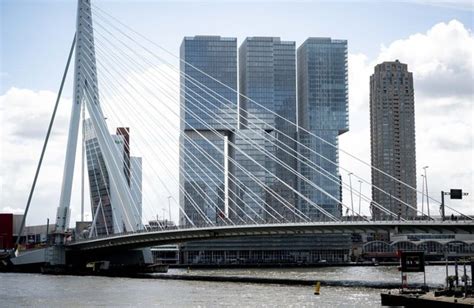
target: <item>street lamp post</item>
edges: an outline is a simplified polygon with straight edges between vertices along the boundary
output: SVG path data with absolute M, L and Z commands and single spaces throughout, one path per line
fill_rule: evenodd
M 425 177 L 422 173 L 421 178 L 422 176 L 422 220 L 424 220 L 424 205 L 425 189 Z
M 170 200 L 172 197 L 173 196 L 168 196 L 168 200 L 169 212 L 169 219 L 171 223 L 171 209 Z
M 427 211 L 429 217 L 430 215 L 429 198 L 428 188 L 427 175 L 427 171 L 426 169 L 430 166 L 425 166 L 423 167 L 424 171 L 425 187 L 426 192 L 427 206 Z
M 361 191 L 362 187 L 362 181 L 360 180 L 358 180 L 360 185 L 359 186 L 359 215 L 361 215 L 361 201 L 362 189 Z
M 352 221 L 354 218 L 354 214 L 353 197 L 353 193 L 352 189 L 351 176 L 353 173 L 351 172 L 349 173 L 348 173 L 350 185 L 350 191 L 351 203 L 352 217 Z

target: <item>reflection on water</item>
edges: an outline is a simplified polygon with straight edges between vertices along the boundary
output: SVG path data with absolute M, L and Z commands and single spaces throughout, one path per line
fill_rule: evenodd
M 218 283 L 210 282 L 120 278 L 63 276 L 53 276 L 34 274 L 0 273 L 0 307 L 15 307 L 19 305 L 34 306 L 116 306 L 120 305 L 133 306 L 153 305 L 171 307 L 212 307 L 233 306 L 237 307 L 270 306 L 284 307 L 288 306 L 341 307 L 380 307 L 380 290 L 362 288 L 322 287 L 320 296 L 313 295 L 313 288 L 300 286 L 265 285 L 241 283 Z M 189 275 L 225 275 L 324 280 L 342 280 L 399 281 L 399 273 L 395 267 L 329 267 L 325 268 L 267 269 L 190 270 Z M 427 280 L 436 283 L 443 283 L 445 267 L 440 266 L 427 268 Z M 422 274 L 409 274 L 409 280 L 423 282 Z M 186 274 L 186 270 L 172 269 L 169 273 L 178 274 Z

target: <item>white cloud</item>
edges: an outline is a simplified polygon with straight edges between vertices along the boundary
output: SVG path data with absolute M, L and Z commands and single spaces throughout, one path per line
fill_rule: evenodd
M 435 25 L 425 33 L 418 33 L 393 42 L 387 46 L 382 46 L 379 55 L 374 59 L 368 59 L 364 54 L 349 54 L 349 94 L 350 131 L 341 137 L 341 147 L 370 163 L 369 79 L 375 65 L 385 61 L 393 61 L 397 59 L 407 64 L 409 71 L 413 72 L 415 91 L 415 123 L 416 129 L 418 187 L 421 191 L 421 168 L 429 164 L 428 175 L 430 195 L 439 200 L 440 191 L 452 188 L 461 188 L 472 193 L 463 202 L 446 200 L 448 204 L 463 212 L 474 214 L 473 200 L 474 174 L 474 161 L 473 151 L 474 131 L 472 121 L 474 117 L 473 109 L 474 81 L 474 38 L 471 31 L 458 21 L 453 20 L 447 23 L 440 23 Z M 355 173 L 363 175 L 365 179 L 370 179 L 370 170 L 341 153 L 341 166 L 351 166 Z M 430 205 L 431 211 L 437 213 L 437 207 Z M 350 195 L 345 192 L 344 199 L 349 201 Z M 370 196 L 370 190 L 367 186 L 364 193 Z M 343 178 L 347 179 L 347 175 L 343 173 Z M 365 204 L 366 213 L 369 207 Z
M 177 179 L 178 173 L 179 98 L 178 74 L 165 65 L 150 68 L 145 71 L 127 71 L 117 74 L 113 85 L 104 77 L 105 72 L 99 72 L 103 78 L 100 83 L 102 108 L 107 119 L 107 124 L 112 134 L 117 126 L 131 126 L 131 155 L 143 156 L 143 210 L 145 221 L 162 214 L 163 207 L 168 213 L 168 196 L 172 195 L 174 200 L 179 200 Z M 0 173 L 1 195 L 0 212 L 22 213 L 26 203 L 57 94 L 50 91 L 34 91 L 26 89 L 10 88 L 0 99 L 2 124 L 1 129 L 1 163 Z M 43 224 L 47 217 L 54 218 L 59 199 L 62 177 L 70 109 L 71 99 L 67 98 L 61 100 L 57 115 L 28 216 L 27 224 Z M 80 142 L 76 154 L 76 163 L 71 204 L 71 225 L 80 218 Z M 91 219 L 87 175 L 86 169 L 85 217 Z M 172 217 L 177 220 L 178 208 L 172 200 Z M 146 88 L 155 91 L 152 95 Z M 166 187 L 160 184 L 165 183 Z
M 382 62 L 387 60 L 392 61 L 397 58 L 402 62 L 407 63 L 410 69 L 416 72 L 415 84 L 417 92 L 429 97 L 460 96 L 472 97 L 473 89 L 472 89 L 474 70 L 473 56 L 474 44 L 474 39 L 470 30 L 466 29 L 463 24 L 456 20 L 453 20 L 448 23 L 439 23 L 434 26 L 424 34 L 419 33 L 412 35 L 407 39 L 394 41 L 387 47 L 383 46 L 380 54 L 377 59 L 377 62 Z
M 1 143 L 2 147 L 1 154 L 0 180 L 2 185 L 0 211 L 5 212 L 11 211 L 16 213 L 25 206 L 32 183 L 34 174 L 56 98 L 56 94 L 50 91 L 33 91 L 26 89 L 11 88 L 0 97 L 0 106 L 2 122 L 1 127 Z M 44 223 L 47 217 L 53 218 L 58 204 L 60 183 L 66 136 L 68 118 L 67 112 L 71 103 L 70 99 L 62 99 L 60 104 L 40 175 L 32 202 L 28 223 L 33 224 Z
M 0 211 L 0 212 L 5 213 L 18 214 L 22 214 L 24 213 L 24 209 L 22 208 L 14 208 L 7 206 L 8 207 L 3 207 Z
M 143 156 L 143 212 L 146 220 L 163 214 L 163 207 L 168 213 L 168 196 L 172 195 L 172 217 L 177 220 L 178 208 L 173 200 L 179 200 L 178 191 L 178 183 L 179 85 L 178 74 L 165 64 L 144 70 L 124 71 L 116 75 L 113 86 L 110 82 L 110 76 L 104 76 L 105 72 L 99 70 L 101 97 L 101 103 L 110 133 L 114 133 L 117 126 L 131 126 L 131 155 Z M 8 212 L 21 213 L 26 203 L 57 94 L 50 91 L 33 91 L 26 89 L 10 88 L 0 99 L 2 124 L 1 129 L 2 142 L 0 178 L 1 188 L 1 197 L 0 212 Z M 28 216 L 27 224 L 43 224 L 47 217 L 54 218 L 59 199 L 62 177 L 70 109 L 71 99 L 61 99 L 57 115 Z M 76 163 L 71 204 L 71 225 L 80 218 L 80 163 L 81 155 L 79 142 L 76 157 Z M 86 169 L 85 217 L 91 219 L 87 175 Z M 154 90 L 153 95 L 146 88 Z M 165 183 L 166 187 L 160 184 Z

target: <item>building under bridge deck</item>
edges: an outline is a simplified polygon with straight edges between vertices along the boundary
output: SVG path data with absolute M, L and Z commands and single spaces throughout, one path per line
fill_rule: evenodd
M 349 261 L 351 253 L 351 234 L 325 234 L 323 235 L 289 235 L 262 236 L 235 238 L 220 240 L 189 242 L 181 245 L 180 254 L 180 264 L 211 266 L 214 265 L 261 265 L 294 264 L 308 265 L 328 262 L 333 263 L 340 263 Z

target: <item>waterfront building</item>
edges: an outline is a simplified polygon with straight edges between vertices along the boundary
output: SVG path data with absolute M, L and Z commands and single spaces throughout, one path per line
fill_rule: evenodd
M 396 214 L 401 218 L 412 219 L 416 216 L 416 191 L 406 186 L 405 183 L 416 189 L 416 162 L 415 139 L 414 94 L 412 73 L 408 71 L 407 66 L 397 60 L 393 62 L 384 62 L 375 66 L 374 73 L 370 78 L 370 115 L 371 137 L 371 160 L 372 166 L 394 177 L 397 181 L 372 168 L 372 200 L 387 209 Z M 393 219 L 393 217 L 372 205 L 372 214 L 375 219 Z
M 298 48 L 297 55 L 298 83 L 298 125 L 303 129 L 299 130 L 299 140 L 304 146 L 300 146 L 299 152 L 302 158 L 314 164 L 312 169 L 306 164 L 299 163 L 299 172 L 314 184 L 299 180 L 299 190 L 307 198 L 338 218 L 342 215 L 341 202 L 341 188 L 338 161 L 338 137 L 349 130 L 348 117 L 348 79 L 347 56 L 347 41 L 328 38 L 309 38 Z M 314 220 L 328 219 L 310 203 L 300 198 L 299 206 L 303 212 Z
M 187 216 L 198 226 L 211 222 L 220 223 L 224 221 L 229 214 L 228 202 L 229 192 L 233 188 L 229 187 L 227 174 L 234 172 L 228 162 L 233 153 L 228 147 L 229 141 L 234 140 L 234 132 L 237 127 L 237 95 L 235 91 L 237 87 L 237 43 L 236 38 L 228 38 L 217 36 L 184 37 L 180 50 L 180 174 L 180 202 Z M 189 221 L 181 214 L 180 219 L 181 224 L 188 225 Z
M 92 216 L 97 218 L 94 228 L 94 232 L 98 235 L 105 235 L 122 232 L 124 230 L 125 220 L 124 211 L 121 207 L 117 190 L 115 184 L 110 182 L 106 165 L 101 152 L 95 130 L 90 119 L 87 119 L 84 124 L 85 144 L 92 211 Z M 128 128 L 117 128 L 117 135 L 111 135 L 117 150 L 123 158 L 122 162 L 124 175 L 130 188 L 130 192 L 133 202 L 132 206 L 134 207 L 131 212 L 135 215 L 139 224 L 136 229 L 141 229 L 142 198 L 142 173 L 141 158 L 137 157 L 130 157 L 129 142 L 129 132 Z
M 155 246 L 150 248 L 153 258 L 154 263 L 157 264 L 167 264 L 172 265 L 179 264 L 179 249 L 178 245 L 175 245 L 171 244 L 169 245 Z
M 323 236 L 319 235 L 298 235 L 286 236 L 288 235 L 235 238 L 223 240 L 203 241 L 190 242 L 180 245 L 180 263 L 187 265 L 258 265 L 263 266 L 267 264 L 292 265 L 312 265 L 320 263 L 341 263 L 350 261 L 351 247 L 351 241 L 350 237 L 343 235 L 327 234 Z
M 236 145 L 245 155 L 239 151 L 235 151 L 236 161 L 250 172 L 250 173 L 289 203 L 285 206 L 274 198 L 248 175 L 237 167 L 234 173 L 240 184 L 236 188 L 236 193 L 240 198 L 241 206 L 248 215 L 259 217 L 266 221 L 273 220 L 268 213 L 279 213 L 287 218 L 291 218 L 292 209 L 295 205 L 295 195 L 292 189 L 296 189 L 296 175 L 291 171 L 296 171 L 296 159 L 292 151 L 296 151 L 296 126 L 291 123 L 296 123 L 296 81 L 295 42 L 281 40 L 277 37 L 247 37 L 239 49 L 239 105 L 240 129 L 236 139 Z M 259 200 L 263 200 L 267 203 L 265 212 L 261 207 L 263 202 Z M 266 169 L 259 167 L 252 160 L 256 161 Z M 277 178 L 288 184 L 291 188 L 282 183 Z M 263 153 L 259 149 L 264 149 L 268 154 Z M 270 156 L 274 155 L 278 161 Z

